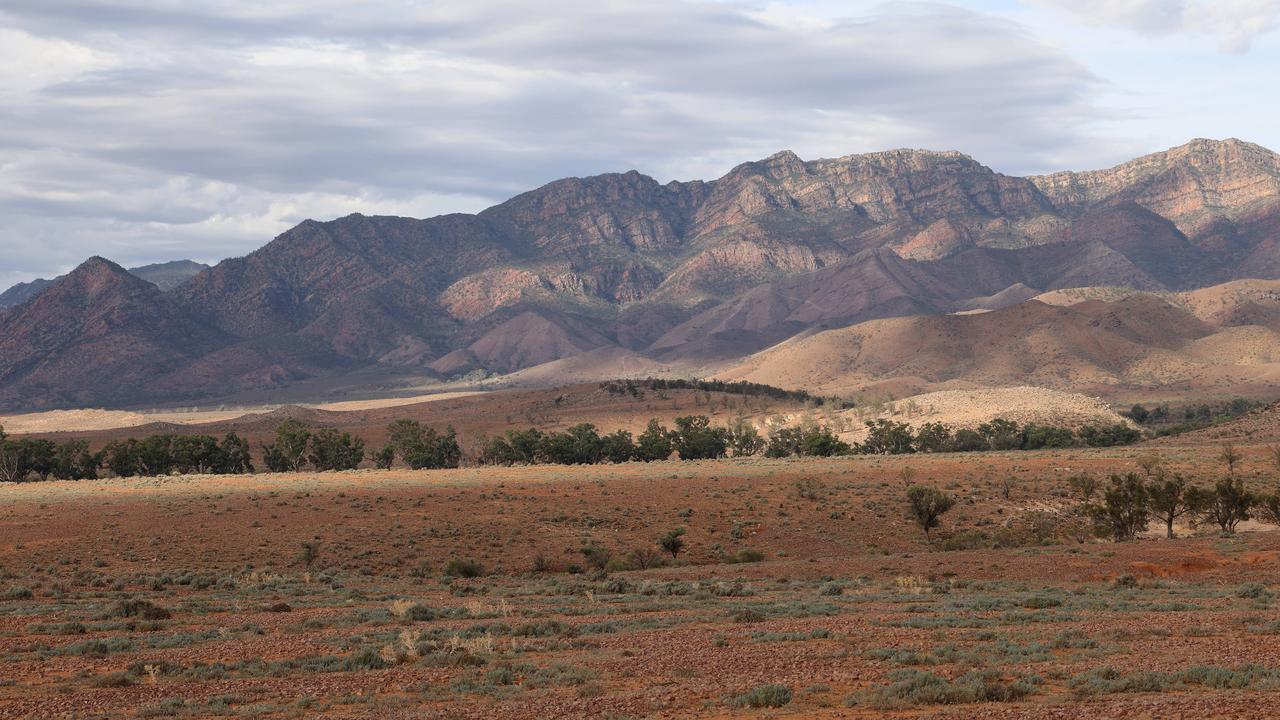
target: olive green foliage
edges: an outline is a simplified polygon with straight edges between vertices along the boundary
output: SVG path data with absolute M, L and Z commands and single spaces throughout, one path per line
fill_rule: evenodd
M 430 469 L 455 468 L 460 465 L 462 454 L 455 430 L 451 426 L 441 433 L 430 427 L 424 427 L 418 421 L 400 419 L 393 422 L 388 426 L 389 443 L 403 462 L 413 469 Z
M 374 462 L 376 468 L 385 470 L 389 469 L 393 466 L 395 458 L 395 449 L 393 445 L 385 445 L 373 455 Z
M 679 417 L 675 421 L 676 429 L 673 435 L 675 449 L 681 460 L 715 459 L 726 457 L 730 436 L 729 429 L 710 426 L 710 419 L 705 415 Z
M 954 498 L 934 487 L 917 485 L 913 485 L 907 488 L 906 493 L 910 516 L 925 532 L 927 541 L 930 537 L 930 532 L 940 524 L 940 517 L 951 509 L 955 504 Z
M 45 481 L 51 476 L 57 479 L 76 480 L 96 478 L 103 455 L 90 453 L 86 441 L 73 440 L 58 444 L 46 439 L 14 439 L 9 437 L 0 425 L 0 482 L 23 482 L 34 477 Z
M 1139 531 L 1145 529 L 1150 516 L 1149 495 L 1148 488 L 1136 473 L 1129 473 L 1123 476 L 1111 475 L 1110 484 L 1103 492 L 1102 503 L 1095 511 L 1099 519 L 1105 526 L 1116 541 L 1124 541 L 1133 539 Z
M 1016 701 L 1037 692 L 1033 681 L 1026 678 L 1006 679 L 998 671 L 989 669 L 969 671 L 951 681 L 940 675 L 912 668 L 906 668 L 889 673 L 889 685 L 870 688 L 855 695 L 848 700 L 850 705 L 869 707 L 876 710 L 887 710 L 913 705 L 991 703 Z
M 254 472 L 248 442 L 234 433 L 228 433 L 220 443 L 214 437 L 202 435 L 155 435 L 138 439 L 130 438 L 109 443 L 100 454 L 100 460 L 118 477 L 167 475 L 173 472 L 184 474 L 230 474 Z M 86 446 L 69 450 L 74 457 L 78 457 L 81 469 L 90 460 Z
M 315 469 L 321 471 L 331 471 L 355 469 L 364 459 L 364 441 L 345 432 L 340 433 L 332 429 L 323 429 L 311 436 L 309 459 Z
M 1212 490 L 1197 490 L 1192 501 L 1197 522 L 1216 524 L 1224 536 L 1234 534 L 1236 528 L 1240 522 L 1250 519 L 1250 511 L 1257 501 L 1257 497 L 1247 489 L 1242 478 L 1228 476 L 1218 480 Z
M 1022 441 L 1017 423 L 1003 418 L 996 418 L 979 426 L 977 430 L 987 443 L 990 450 L 1006 450 L 1021 449 Z
M 623 430 L 618 430 L 601 438 L 601 456 L 613 463 L 620 463 L 627 462 L 635 458 L 636 452 L 636 444 L 630 432 Z
M 1148 483 L 1147 490 L 1151 513 L 1166 525 L 1166 538 L 1174 539 L 1174 522 L 1180 517 L 1187 514 L 1195 508 L 1196 495 L 1182 476 L 1165 477 L 1161 474 Z
M 297 472 L 305 466 L 311 434 L 310 429 L 299 420 L 290 418 L 277 425 L 275 442 L 263 446 L 264 461 L 271 472 Z
M 669 459 L 674 450 L 670 431 L 659 423 L 657 419 L 651 419 L 648 423 L 645 431 L 637 438 L 636 459 L 645 462 L 661 461 Z
M 867 454 L 902 454 L 915 452 L 915 440 L 909 424 L 881 419 L 866 421 L 868 435 L 860 447 L 861 452 Z
M 668 553 L 672 556 L 673 560 L 677 559 L 679 554 L 685 547 L 685 543 L 683 536 L 686 531 L 684 528 L 676 528 L 669 531 L 659 539 L 659 546 L 663 551 Z
M 738 707 L 759 708 L 777 708 L 786 705 L 792 701 L 793 693 L 789 687 L 779 684 L 768 684 L 754 688 L 747 692 L 731 698 L 730 704 Z
M 1255 496 L 1255 506 L 1254 511 L 1256 516 L 1265 521 L 1273 524 L 1280 525 L 1280 494 L 1267 494 Z
M 781 428 L 771 435 L 765 452 L 766 456 L 775 458 L 795 456 L 829 457 L 854 453 L 854 448 L 838 438 L 832 430 L 826 427 L 801 427 Z
M 914 443 L 916 451 L 924 453 L 952 451 L 954 441 L 954 434 L 949 426 L 939 422 L 923 423 L 918 429 Z
M 729 428 L 730 438 L 730 445 L 734 457 L 743 457 L 756 455 L 765 449 L 766 443 L 752 423 L 744 419 L 739 419 Z

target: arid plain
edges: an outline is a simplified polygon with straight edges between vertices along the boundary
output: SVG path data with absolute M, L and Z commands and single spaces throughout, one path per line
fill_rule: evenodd
M 757 459 L 588 466 L 210 476 L 38 483 L 0 487 L 0 648 L 7 665 L 0 693 L 1 717 L 379 717 L 706 717 L 746 715 L 868 717 L 1260 717 L 1273 708 L 1280 661 L 1273 582 L 1280 556 L 1280 535 L 1263 522 L 1245 523 L 1233 538 L 1179 525 L 1172 541 L 1155 528 L 1133 543 L 1100 542 L 1081 532 L 1071 477 L 1138 470 L 1137 460 L 1155 450 L 1169 468 L 1205 484 L 1218 475 L 1217 436 L 1190 434 L 1180 442 L 1113 449 L 778 460 Z M 907 514 L 902 491 L 906 482 L 936 484 L 961 500 L 929 544 Z M 1238 472 L 1258 491 L 1276 483 L 1267 437 L 1254 427 Z M 684 552 L 660 562 L 659 537 L 674 527 L 686 528 Z M 587 547 L 621 561 L 645 552 L 659 566 L 644 570 L 606 559 L 597 570 Z

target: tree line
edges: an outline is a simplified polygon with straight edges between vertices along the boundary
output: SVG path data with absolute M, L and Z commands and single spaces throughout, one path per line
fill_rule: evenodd
M 1189 404 L 1180 408 L 1173 408 L 1167 403 L 1150 408 L 1140 404 L 1136 404 L 1121 413 L 1143 426 L 1155 437 L 1174 435 L 1201 429 L 1239 417 L 1251 411 L 1270 404 L 1261 400 L 1238 397 L 1230 400 L 1212 403 Z
M 581 423 L 562 431 L 510 430 L 499 436 L 479 439 L 469 461 L 482 465 L 623 463 L 628 461 L 699 460 L 762 455 L 770 458 L 1006 450 L 1118 445 L 1137 441 L 1141 434 L 1127 425 L 1086 426 L 1076 430 L 996 419 L 973 429 L 955 429 L 940 423 L 927 423 L 914 430 L 910 425 L 881 419 L 866 422 L 868 437 L 861 443 L 844 442 L 830 427 L 809 424 L 776 428 L 766 438 L 745 418 L 718 427 L 704 414 L 676 418 L 671 429 L 653 418 L 638 437 L 623 429 L 605 435 L 592 423 Z M 234 474 L 255 472 L 250 443 L 233 432 L 220 439 L 207 435 L 159 434 L 113 441 L 94 453 L 84 440 L 9 439 L 0 427 L 0 481 L 24 481 L 34 475 L 42 479 L 95 479 L 103 469 L 121 477 L 179 474 Z M 389 469 L 398 463 L 413 469 L 455 468 L 465 460 L 454 428 L 441 431 L 412 420 L 396 420 L 387 427 L 388 442 L 377 451 L 367 452 L 363 438 L 330 428 L 314 429 L 297 419 L 287 419 L 276 427 L 273 441 L 261 445 L 262 462 L 270 472 L 354 470 L 368 459 L 379 469 Z
M 804 390 L 789 390 L 765 384 L 741 381 L 648 378 L 641 380 L 630 379 L 601 382 L 600 386 L 612 395 L 642 398 L 646 391 L 681 390 L 693 390 L 701 392 L 716 392 L 753 397 L 765 397 L 776 400 L 791 401 L 817 406 L 827 406 L 836 409 L 848 409 L 854 407 L 853 403 L 837 397 L 816 396 Z
M 996 418 L 975 428 L 955 428 L 939 422 L 924 423 L 914 431 L 909 424 L 882 419 L 866 421 L 868 433 L 866 438 L 855 450 L 863 454 L 890 454 L 1030 450 L 1077 447 L 1106 447 L 1131 444 L 1141 439 L 1142 433 L 1126 424 L 1086 425 L 1076 429 L 1032 423 L 1022 424 L 1003 418 Z
M 1073 476 L 1068 483 L 1079 499 L 1078 513 L 1092 523 L 1093 534 L 1120 542 L 1132 540 L 1153 522 L 1161 523 L 1169 540 L 1175 537 L 1175 523 L 1180 519 L 1188 520 L 1192 526 L 1217 527 L 1222 536 L 1232 536 L 1240 523 L 1256 517 L 1280 526 L 1280 494 L 1251 491 L 1235 471 L 1243 458 L 1233 445 L 1223 445 L 1219 458 L 1226 466 L 1226 474 L 1218 478 L 1210 488 L 1193 485 L 1182 475 L 1168 472 L 1157 456 L 1149 455 L 1138 458 L 1138 463 L 1145 474 L 1134 472 L 1111 474 L 1105 486 L 1092 476 Z M 931 530 L 939 526 L 941 517 L 956 505 L 955 498 L 935 487 L 912 485 L 905 490 L 909 514 L 923 531 L 928 542 Z M 1280 468 L 1280 448 L 1273 451 L 1276 464 Z
M 33 438 L 11 439 L 0 426 L 0 481 L 21 482 L 35 476 L 42 480 L 53 478 L 67 480 L 96 479 L 104 469 L 120 477 L 143 475 L 165 475 L 173 473 L 230 474 L 253 472 L 248 441 L 230 432 L 220 441 L 215 437 L 204 435 L 157 434 L 139 439 L 131 438 L 111 442 L 96 452 L 90 452 L 88 441 L 72 439 L 58 444 L 50 440 Z
M 1224 446 L 1223 455 L 1229 466 L 1228 473 L 1215 481 L 1212 487 L 1192 486 L 1183 476 L 1166 473 L 1159 467 L 1145 479 L 1137 473 L 1114 475 L 1096 503 L 1086 496 L 1084 509 L 1116 541 L 1131 540 L 1153 520 L 1164 525 L 1166 538 L 1175 538 L 1174 527 L 1176 520 L 1185 517 L 1194 526 L 1217 527 L 1223 536 L 1233 535 L 1240 523 L 1256 517 L 1280 526 L 1280 494 L 1252 491 L 1234 471 L 1240 457 L 1232 446 Z M 1089 493 L 1088 482 L 1080 492 Z
M 750 421 L 738 420 L 726 426 L 713 426 L 707 416 L 697 415 L 676 418 L 670 430 L 654 418 L 638 437 L 624 430 L 602 435 L 594 424 L 582 423 L 560 432 L 547 432 L 534 428 L 507 431 L 504 435 L 481 440 L 475 459 L 478 464 L 501 465 L 526 464 L 593 464 L 607 461 L 614 462 L 667 460 L 674 454 L 684 461 L 762 455 L 772 458 L 799 457 L 827 457 L 858 454 L 903 454 L 921 452 L 963 452 L 997 450 L 1026 450 L 1083 446 L 1100 447 L 1130 444 L 1141 438 L 1141 432 L 1125 424 L 1081 427 L 1077 430 L 998 419 L 982 424 L 976 429 L 955 429 L 940 423 L 927 423 L 914 431 L 909 424 L 883 420 L 866 421 L 867 435 L 862 443 L 845 442 L 829 427 L 818 425 L 789 426 L 776 429 L 765 439 Z
M 330 429 L 314 431 L 299 420 L 291 419 L 283 422 L 276 429 L 274 442 L 263 445 L 264 462 L 271 472 L 287 472 L 304 470 L 331 471 L 355 469 L 365 460 L 365 441 L 348 433 Z M 387 428 L 388 442 L 370 458 L 378 469 L 391 469 L 397 458 L 411 469 L 437 469 L 458 467 L 463 456 L 453 427 L 440 432 L 416 421 L 401 419 L 392 422 Z
M 174 474 L 238 474 L 255 472 L 250 443 L 232 431 L 220 439 L 207 435 L 158 434 L 109 442 L 101 449 L 92 453 L 86 440 L 70 440 L 59 444 L 47 439 L 10 438 L 0 426 L 0 482 L 23 482 L 31 478 L 72 480 L 97 479 L 104 470 L 118 477 L 159 476 Z M 329 471 L 355 469 L 367 458 L 362 438 L 329 428 L 314 430 L 294 418 L 278 424 L 273 441 L 260 447 L 266 469 L 272 472 L 293 472 L 305 470 Z M 452 427 L 441 433 L 410 420 L 397 420 L 388 427 L 389 443 L 371 457 L 378 468 L 390 468 L 397 458 L 413 469 L 457 467 L 463 455 Z

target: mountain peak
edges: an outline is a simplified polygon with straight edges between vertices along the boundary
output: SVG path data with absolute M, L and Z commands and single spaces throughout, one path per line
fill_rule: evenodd
M 100 256 L 92 256 L 51 286 L 49 292 L 64 296 L 79 295 L 92 299 L 119 293 L 158 292 L 158 288 L 146 281 L 134 275 L 118 264 Z
M 803 166 L 803 160 L 793 151 L 784 149 L 769 156 L 760 162 L 766 166 L 790 167 L 798 164 Z
M 128 271 L 121 266 L 114 262 L 101 256 L 94 255 L 87 259 L 73 270 L 71 275 L 80 274 L 94 274 L 111 273 L 128 274 Z
M 1273 160 L 1277 157 L 1275 153 L 1259 145 L 1234 138 L 1221 139 L 1195 138 L 1182 145 L 1170 149 L 1162 153 L 1157 153 L 1146 157 L 1164 156 L 1174 160 L 1185 158 L 1209 158 L 1225 161 L 1254 159 Z
M 156 286 L 162 290 L 169 290 L 181 284 L 203 270 L 208 269 L 207 265 L 189 260 L 176 260 L 129 268 L 125 272 Z M 68 276 L 63 275 L 50 279 L 38 279 L 24 283 L 19 283 L 0 293 L 0 309 L 18 305 L 34 297 L 46 289 L 55 286 Z M 99 256 L 94 256 L 85 261 L 72 272 L 79 272 L 82 279 L 87 276 L 103 278 L 113 276 L 121 269 L 119 265 Z

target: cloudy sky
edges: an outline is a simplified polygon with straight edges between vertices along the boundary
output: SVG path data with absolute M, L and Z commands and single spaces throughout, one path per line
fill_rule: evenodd
M 1280 0 L 1001 0 L 937 2 L 741 2 L 737 0 L 483 0 L 416 2 L 403 0 L 6 0 L 0 7 L 0 286 L 65 271 L 93 253 L 130 265 L 186 257 L 207 261 L 245 254 L 304 218 L 328 219 L 354 212 L 423 216 L 476 210 L 558 177 L 637 169 L 663 180 L 717 177 L 735 164 L 788 148 L 808 159 L 898 147 L 960 150 L 1001 171 L 1017 174 L 1102 167 L 1199 137 L 1241 137 L 1279 150 Z

